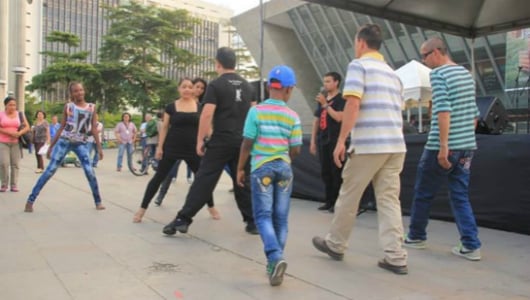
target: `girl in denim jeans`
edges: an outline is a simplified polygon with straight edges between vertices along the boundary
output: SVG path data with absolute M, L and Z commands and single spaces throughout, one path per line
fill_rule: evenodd
M 102 205 L 97 180 L 89 156 L 88 146 L 86 146 L 88 135 L 91 133 L 95 141 L 100 160 L 103 158 L 101 144 L 97 130 L 97 117 L 95 104 L 85 102 L 85 92 L 82 84 L 78 82 L 71 82 L 68 88 L 71 98 L 71 102 L 65 104 L 62 118 L 61 125 L 47 152 L 47 156 L 50 160 L 49 165 L 39 178 L 28 198 L 25 208 L 25 212 L 33 212 L 33 205 L 40 192 L 49 179 L 53 176 L 68 152 L 73 151 L 78 157 L 81 163 L 93 194 L 94 199 L 97 210 L 102 210 L 106 208 Z

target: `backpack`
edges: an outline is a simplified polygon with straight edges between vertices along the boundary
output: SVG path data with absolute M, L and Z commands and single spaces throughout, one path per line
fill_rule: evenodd
M 157 135 L 158 135 L 157 121 L 153 119 L 147 123 L 145 132 L 147 137 L 153 137 Z

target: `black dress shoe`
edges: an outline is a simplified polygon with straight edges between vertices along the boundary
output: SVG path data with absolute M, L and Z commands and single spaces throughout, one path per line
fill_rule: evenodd
M 259 232 L 254 222 L 248 222 L 245 228 L 245 231 L 250 234 L 256 235 L 260 233 Z
M 335 210 L 334 206 L 331 207 L 327 210 L 331 213 L 334 213 L 335 211 Z
M 323 204 L 322 206 L 318 207 L 318 210 L 328 210 L 334 206 L 332 206 L 328 204 Z

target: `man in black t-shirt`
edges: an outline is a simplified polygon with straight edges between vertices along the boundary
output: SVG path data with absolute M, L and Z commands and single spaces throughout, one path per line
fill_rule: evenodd
M 226 164 L 230 167 L 236 202 L 246 224 L 245 230 L 252 234 L 258 234 L 254 221 L 250 197 L 249 180 L 247 175 L 247 183 L 243 188 L 238 185 L 235 178 L 242 139 L 243 128 L 247 113 L 256 98 L 253 90 L 250 84 L 235 72 L 236 60 L 235 52 L 231 48 L 223 47 L 218 49 L 216 56 L 216 71 L 220 76 L 209 83 L 204 97 L 197 138 L 197 154 L 203 157 L 198 171 L 187 195 L 185 203 L 173 221 L 164 227 L 163 232 L 169 235 L 173 235 L 177 232 L 186 233 L 193 218 L 211 196 L 217 184 Z
M 313 127 L 310 146 L 310 151 L 314 156 L 318 152 L 321 165 L 321 176 L 325 186 L 325 203 L 317 209 L 322 210 L 327 210 L 334 213 L 334 207 L 342 182 L 342 168 L 338 168 L 334 162 L 333 158 L 333 154 L 340 131 L 345 102 L 341 94 L 338 90 L 342 79 L 339 73 L 333 72 L 329 72 L 324 75 L 323 82 L 323 87 L 320 93 L 315 97 L 318 105 L 314 115 L 315 119 L 313 123 Z

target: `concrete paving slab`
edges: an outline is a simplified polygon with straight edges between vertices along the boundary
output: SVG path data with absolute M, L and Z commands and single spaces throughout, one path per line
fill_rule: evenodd
M 344 261 L 333 261 L 312 247 L 311 237 L 326 233 L 332 218 L 331 214 L 317 211 L 318 203 L 293 199 L 290 217 L 290 231 L 285 253 L 289 265 L 283 286 L 270 288 L 265 272 L 265 259 L 260 238 L 246 233 L 230 189 L 231 183 L 227 176 L 223 176 L 214 194 L 216 206 L 221 214 L 221 220 L 212 220 L 205 209 L 198 213 L 188 233 L 167 237 L 161 233 L 162 227 L 172 219 L 183 203 L 189 186 L 183 177 L 185 166 L 181 165 L 180 176 L 172 186 L 162 206 L 150 206 L 142 223 L 131 223 L 132 217 L 139 205 L 150 176 L 136 177 L 125 169 L 121 173 L 115 170 L 116 150 L 106 150 L 106 158 L 100 163 L 97 173 L 106 210 L 96 212 L 88 185 L 81 169 L 73 167 L 61 168 L 43 190 L 35 205 L 35 213 L 23 213 L 25 200 L 38 176 L 34 172 L 34 158 L 27 155 L 22 162 L 19 193 L 0 193 L 0 235 L 3 245 L 0 249 L 0 299 L 317 299 L 530 299 L 530 236 L 480 228 L 483 261 L 472 262 L 453 256 L 449 251 L 459 240 L 454 223 L 435 221 L 430 222 L 428 248 L 424 250 L 409 250 L 409 276 L 398 276 L 377 268 L 377 261 L 382 255 L 377 239 L 377 215 L 371 211 L 358 217 Z

